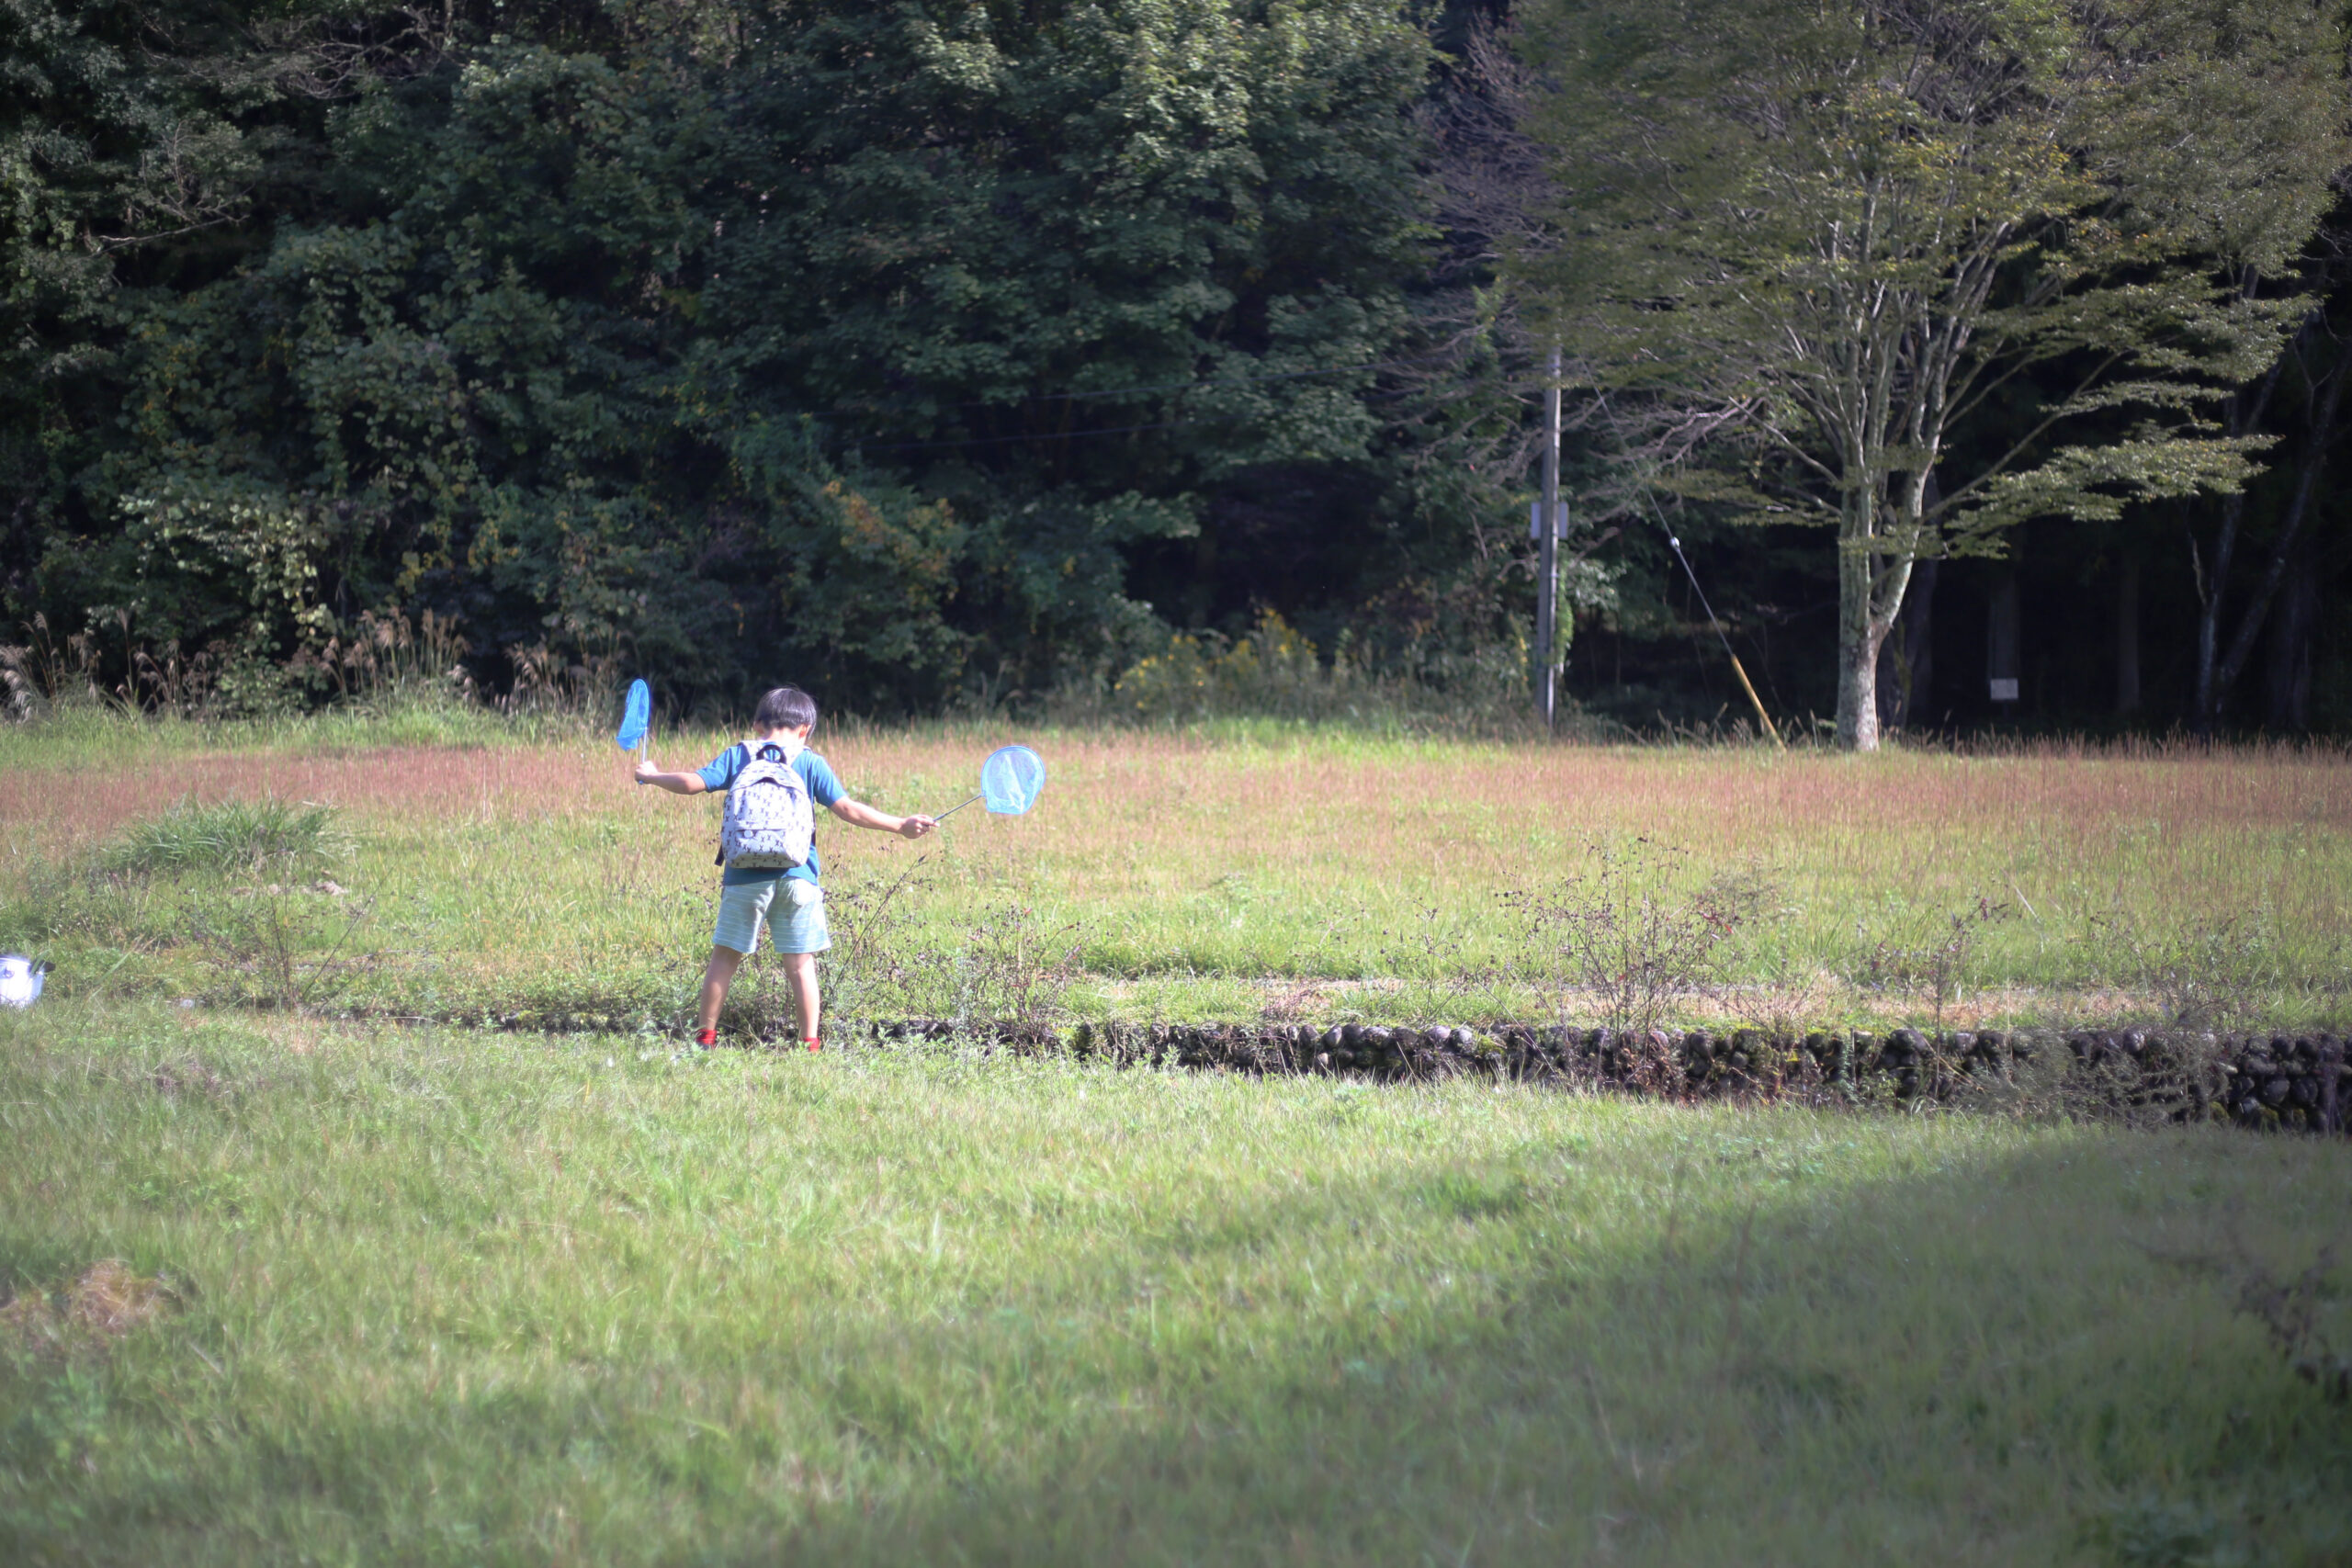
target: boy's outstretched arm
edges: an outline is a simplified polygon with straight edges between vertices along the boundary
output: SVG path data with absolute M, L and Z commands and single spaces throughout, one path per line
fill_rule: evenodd
M 639 785 L 650 784 L 673 793 L 689 795 L 707 792 L 707 785 L 697 772 L 662 772 L 649 758 L 640 758 L 635 765 L 634 779 Z
M 833 801 L 830 809 L 835 816 L 856 826 L 893 833 L 910 840 L 920 839 L 932 831 L 937 826 L 934 818 L 920 815 L 896 817 L 881 812 L 859 801 L 845 797 Z

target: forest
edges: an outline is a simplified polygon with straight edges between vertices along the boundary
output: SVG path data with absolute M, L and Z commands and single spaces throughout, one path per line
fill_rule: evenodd
M 498 702 L 649 673 L 676 712 L 733 712 L 752 687 L 797 679 L 831 709 L 883 716 L 993 710 L 1165 717 L 1314 688 L 1470 725 L 1524 722 L 1540 579 L 1533 522 L 1546 385 L 1561 388 L 1563 691 L 1580 733 L 1729 733 L 1752 721 L 1729 651 L 1784 731 L 1864 749 L 1888 735 L 2352 732 L 2352 515 L 2337 483 L 2352 250 L 2342 15 L 2288 0 L 1858 0 L 1839 7 L 1665 0 L 7 0 L 0 7 L 0 700 L 19 717 L 83 686 L 145 708 L 266 713 L 331 703 L 382 649 L 424 648 L 441 677 Z

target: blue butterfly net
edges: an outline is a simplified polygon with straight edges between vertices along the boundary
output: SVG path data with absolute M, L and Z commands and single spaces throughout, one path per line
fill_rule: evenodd
M 633 681 L 628 691 L 623 718 L 616 738 L 616 745 L 622 750 L 633 750 L 643 740 L 650 725 L 650 687 L 643 679 Z
M 1025 746 L 1012 745 L 997 750 L 985 760 L 981 772 L 981 788 L 987 810 L 995 814 L 1023 815 L 1033 807 L 1045 781 L 1046 769 L 1038 754 Z

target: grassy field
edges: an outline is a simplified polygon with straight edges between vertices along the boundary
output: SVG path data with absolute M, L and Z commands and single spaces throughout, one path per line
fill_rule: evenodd
M 0 733 L 0 942 L 57 964 L 44 1002 L 0 1018 L 0 1562 L 2352 1563 L 2352 1410 L 2325 1389 L 2352 1354 L 2352 1148 L 2202 1128 L 2156 1134 L 1992 1116 L 1645 1104 L 1473 1078 L 1418 1087 L 1114 1068 L 929 1045 L 807 1055 L 673 1048 L 709 929 L 711 806 L 633 790 L 612 747 L 575 725 L 425 711 L 234 731 L 77 718 Z M 1047 734 L 1045 804 L 1019 821 L 965 812 L 930 849 L 826 829 L 834 1003 L 848 1013 L 1470 1018 L 1581 1006 L 1525 912 L 1605 862 L 1674 910 L 1704 890 L 1749 916 L 1688 1011 L 1761 1007 L 1935 1021 L 2151 1016 L 2178 1003 L 2185 960 L 2211 1003 L 2288 1023 L 2344 1017 L 2352 844 L 2343 759 L 2328 753 L 1835 757 L 1467 745 L 1241 726 L 1196 735 Z M 895 810 L 959 800 L 998 732 L 977 728 L 820 738 L 857 794 Z M 661 738 L 663 761 L 700 761 L 724 737 Z M 457 1025 L 519 1013 L 562 1020 L 566 1033 Z M 780 1003 L 754 969 L 736 1024 Z
M 847 1010 L 954 1016 L 1001 1009 L 1017 982 L 1080 1012 L 1159 1017 L 1514 1018 L 1578 1007 L 1564 987 L 1547 987 L 1524 903 L 1593 868 L 1599 844 L 1670 902 L 1706 886 L 1732 888 L 1754 917 L 1724 953 L 1734 992 L 1689 996 L 1694 1014 L 1750 1001 L 1785 1014 L 1961 1023 L 2161 1015 L 2165 977 L 2185 964 L 2220 978 L 2238 1010 L 2271 1024 L 2343 1025 L 2352 959 L 2352 773 L 2341 754 L 2290 750 L 1879 756 L 1481 745 L 1244 726 L 1208 735 L 1037 735 L 1053 773 L 1039 809 L 1020 820 L 966 811 L 925 847 L 831 826 L 820 835 L 842 949 L 831 969 Z M 0 942 L 53 958 L 62 994 L 253 998 L 300 987 L 306 1001 L 435 1018 L 584 1014 L 667 1025 L 683 1014 L 707 944 L 716 807 L 629 787 L 620 755 L 583 726 L 545 725 L 529 739 L 431 715 L 237 735 L 89 720 L 0 734 Z M 121 834 L 176 802 L 329 802 L 342 848 L 313 863 L 161 870 L 124 863 Z M 1008 735 L 978 728 L 819 736 L 855 793 L 891 810 L 940 809 L 969 794 L 980 755 Z M 719 733 L 655 738 L 665 763 L 699 763 L 727 740 Z M 297 892 L 323 875 L 349 892 L 340 903 Z M 755 973 L 746 1009 L 766 1005 Z
M 0 1560 L 14 1563 L 220 1562 L 2344 1563 L 2352 1554 L 2352 1413 L 2298 1378 L 2246 1291 L 2294 1280 L 2344 1229 L 2352 1159 L 2335 1142 L 1612 1101 L 1469 1080 L 1421 1089 L 1142 1072 L 918 1052 L 675 1057 L 626 1037 L 492 1035 L 73 999 L 0 1021 Z M 2341 1269 L 2300 1297 L 2337 1347 L 2352 1347 Z

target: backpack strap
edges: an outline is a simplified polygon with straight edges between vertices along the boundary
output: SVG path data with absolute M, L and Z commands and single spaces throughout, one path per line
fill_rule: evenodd
M 806 744 L 787 732 L 782 732 L 776 737 L 755 742 L 748 739 L 743 742 L 751 755 L 756 756 L 759 751 L 774 747 L 781 755 L 781 760 L 788 764 L 797 761 L 798 755 L 806 750 Z
M 751 740 L 747 739 L 737 743 L 746 751 L 744 766 L 748 767 L 757 758 Z M 722 827 L 720 848 L 715 852 L 714 866 L 724 867 L 726 863 L 723 830 Z M 742 770 L 739 768 L 736 772 L 739 775 Z

